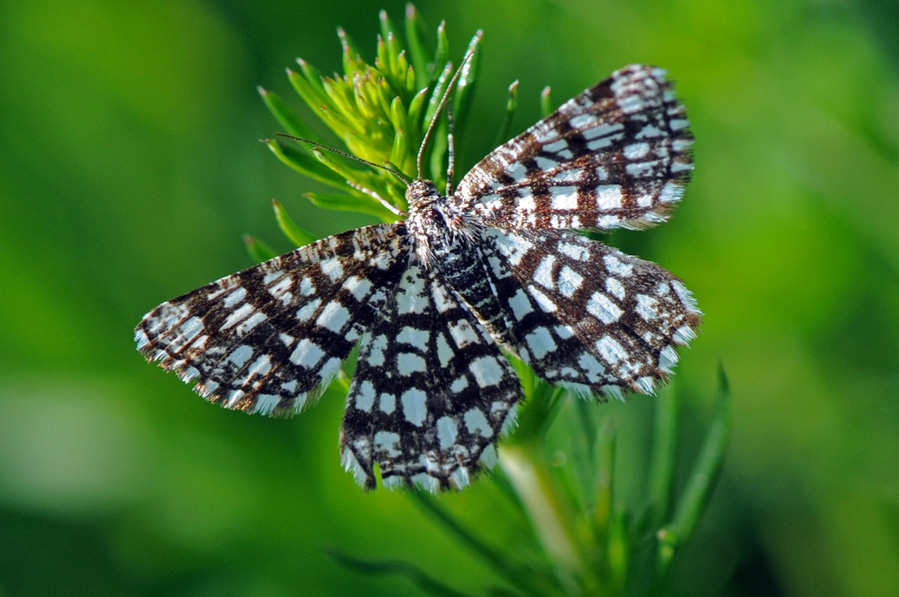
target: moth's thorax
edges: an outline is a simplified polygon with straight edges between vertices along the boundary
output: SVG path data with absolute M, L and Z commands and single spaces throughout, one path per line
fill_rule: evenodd
M 463 225 L 458 213 L 449 205 L 444 195 L 438 192 L 433 182 L 425 180 L 416 180 L 411 183 L 406 192 L 406 198 L 409 204 L 409 215 L 406 223 L 415 253 L 423 265 L 430 267 L 434 259 L 439 259 L 447 253 L 453 251 L 457 244 L 463 240 Z

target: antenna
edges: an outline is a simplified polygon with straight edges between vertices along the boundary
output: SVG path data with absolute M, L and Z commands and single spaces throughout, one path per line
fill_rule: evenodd
M 448 85 L 429 125 L 418 153 L 416 163 L 418 179 L 422 179 L 422 170 L 421 163 L 425 148 L 430 138 L 439 116 L 447 101 L 450 93 L 461 74 L 463 69 L 470 61 L 483 34 L 483 30 L 478 30 L 475 35 L 459 67 L 453 76 Z
M 275 133 L 275 135 L 281 137 L 309 144 L 315 148 L 329 151 L 342 156 L 392 173 L 408 186 L 412 181 L 400 171 L 391 165 L 387 166 L 369 161 L 354 155 L 307 139 L 283 133 Z

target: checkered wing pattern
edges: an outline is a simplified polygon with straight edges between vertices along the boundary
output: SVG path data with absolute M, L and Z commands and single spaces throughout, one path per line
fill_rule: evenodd
M 384 486 L 417 485 L 433 490 L 449 487 L 463 488 L 481 467 L 491 467 L 496 459 L 495 441 L 514 422 L 520 391 L 517 375 L 477 319 L 452 290 L 429 271 L 414 263 L 404 272 L 395 292 L 382 306 L 369 330 L 363 335 L 356 371 L 350 388 L 341 433 L 342 463 L 365 488 L 375 487 L 373 465 L 377 462 Z
M 491 281 L 508 326 L 507 337 L 523 360 L 543 379 L 585 395 L 622 397 L 622 389 L 651 394 L 657 382 L 665 379 L 678 359 L 675 345 L 686 345 L 693 337 L 701 315 L 691 294 L 679 280 L 659 266 L 625 254 L 572 232 L 545 230 L 504 231 L 492 229 L 485 233 L 481 250 L 489 267 Z
M 193 389 L 211 401 L 228 408 L 275 415 L 288 415 L 298 412 L 327 385 L 397 283 L 402 272 L 400 224 L 387 224 L 358 229 L 332 236 L 220 280 L 162 304 L 145 316 L 135 331 L 139 350 L 150 360 L 178 373 L 186 382 L 198 381 Z
M 692 142 L 684 107 L 677 102 L 661 68 L 633 64 L 617 71 L 610 77 L 565 103 L 557 111 L 489 154 L 463 178 L 451 203 L 460 211 L 487 225 L 508 228 L 595 229 L 638 228 L 654 225 L 666 219 L 672 206 L 681 199 L 692 168 L 690 149 Z

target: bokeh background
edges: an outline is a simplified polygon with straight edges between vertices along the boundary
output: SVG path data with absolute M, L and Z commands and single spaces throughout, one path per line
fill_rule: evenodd
M 261 84 L 300 106 L 283 72 L 299 55 L 328 73 L 341 67 L 335 28 L 341 24 L 372 60 L 381 7 L 401 23 L 402 2 L 194 0 L 163 2 L 9 0 L 0 4 L 0 583 L 1 595 L 88 594 L 264 595 L 417 594 L 406 579 L 364 578 L 340 566 L 326 551 L 408 560 L 464 591 L 482 592 L 495 578 L 397 493 L 363 494 L 339 467 L 336 443 L 343 398 L 329 392 L 318 406 L 290 422 L 243 415 L 205 404 L 174 377 L 146 364 L 133 347 L 132 328 L 157 303 L 251 264 L 240 237 L 251 232 L 283 251 L 292 248 L 277 230 L 269 202 L 277 197 L 305 228 L 322 236 L 371 222 L 367 216 L 317 210 L 301 196 L 318 186 L 283 167 L 257 140 L 279 130 L 254 89 Z M 698 533 L 680 560 L 674 586 L 681 595 L 899 595 L 899 21 L 899 5 L 889 0 L 522 1 L 421 1 L 417 5 L 432 31 L 445 18 L 456 60 L 475 29 L 484 28 L 482 75 L 469 126 L 459 134 L 462 173 L 493 146 L 509 83 L 520 79 L 520 109 L 512 129 L 519 132 L 538 118 L 540 89 L 550 84 L 557 104 L 626 63 L 649 61 L 668 68 L 688 109 L 697 139 L 695 178 L 672 221 L 648 232 L 611 234 L 610 242 L 673 270 L 689 284 L 707 316 L 700 337 L 683 353 L 676 380 L 686 402 L 685 426 L 698 440 L 709 415 L 719 361 L 728 369 L 733 389 L 734 431 L 724 473 Z M 513 551 L 532 541 L 520 520 L 505 515 L 493 483 L 483 480 L 461 493 L 440 497 L 443 504 L 499 545 Z M 638 450 L 652 417 L 652 398 L 638 397 L 618 409 L 620 432 Z M 619 472 L 636 486 L 643 471 L 634 465 Z M 688 440 L 685 462 L 696 452 Z

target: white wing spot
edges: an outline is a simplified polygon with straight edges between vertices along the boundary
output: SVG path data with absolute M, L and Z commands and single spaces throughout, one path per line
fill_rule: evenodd
M 645 142 L 640 143 L 636 143 L 625 146 L 623 151 L 626 159 L 633 160 L 641 159 L 647 155 L 649 151 L 649 144 Z
M 553 289 L 554 287 L 552 273 L 552 269 L 556 259 L 555 255 L 549 254 L 544 257 L 539 264 L 533 275 L 533 278 L 535 282 L 548 289 Z
M 420 427 L 427 417 L 426 398 L 425 393 L 418 389 L 413 387 L 402 394 L 401 399 L 405 419 L 412 424 Z
M 381 393 L 379 400 L 379 406 L 380 410 L 386 414 L 392 414 L 395 410 L 396 402 L 396 398 L 394 395 L 386 393 Z
M 344 276 L 344 272 L 343 267 L 338 257 L 335 256 L 321 261 L 319 265 L 323 273 L 329 278 L 332 283 L 335 283 Z
M 373 384 L 369 381 L 364 381 L 360 385 L 355 398 L 355 407 L 359 410 L 366 412 L 370 412 L 374 403 L 375 395 L 375 390 Z
M 357 301 L 362 302 L 372 288 L 372 281 L 355 276 L 347 278 L 342 287 L 347 290 Z
M 466 427 L 471 435 L 480 435 L 485 438 L 490 438 L 493 434 L 493 430 L 483 412 L 478 408 L 472 408 L 464 414 L 464 419 Z
M 587 140 L 590 140 L 609 135 L 623 131 L 623 125 L 619 123 L 613 124 L 602 124 L 584 131 L 580 134 Z
M 258 311 L 238 325 L 235 330 L 238 335 L 245 335 L 258 325 L 267 319 L 266 315 L 260 311 Z
M 448 330 L 456 345 L 460 349 L 462 349 L 469 344 L 474 344 L 478 343 L 478 336 L 468 321 L 464 319 L 448 326 Z
M 588 353 L 584 353 L 579 357 L 578 364 L 586 374 L 588 379 L 592 383 L 599 383 L 605 373 L 605 369 L 601 363 L 592 355 Z
M 586 260 L 589 256 L 588 250 L 582 246 L 569 243 L 560 243 L 559 250 L 566 255 L 576 260 Z
M 658 318 L 659 314 L 658 308 L 659 304 L 658 300 L 650 296 L 643 294 L 638 294 L 636 298 L 637 302 L 636 311 L 638 315 L 646 321 L 649 322 Z
M 560 270 L 558 286 L 559 291 L 566 297 L 571 298 L 580 287 L 583 282 L 584 278 L 566 265 Z
M 538 327 L 524 338 L 527 343 L 531 353 L 536 359 L 541 359 L 547 354 L 556 350 L 557 346 L 547 328 L 543 327 Z
M 623 199 L 621 187 L 618 185 L 598 185 L 595 191 L 597 199 L 597 204 L 600 209 L 616 209 L 621 208 Z
M 397 356 L 397 369 L 400 375 L 407 376 L 411 375 L 416 372 L 426 372 L 426 364 L 424 358 L 412 353 L 399 353 Z
M 290 357 L 290 361 L 297 365 L 307 368 L 313 368 L 321 359 L 325 353 L 319 346 L 310 340 L 304 338 L 298 343 L 296 348 Z
M 310 319 L 317 311 L 321 303 L 321 299 L 317 298 L 301 307 L 297 312 L 296 317 L 300 322 L 304 323 Z
M 543 150 L 548 153 L 560 153 L 568 148 L 568 143 L 565 139 L 560 139 L 560 140 L 547 144 L 543 146 Z
M 443 333 L 439 333 L 436 340 L 438 361 L 439 360 L 441 367 L 446 367 L 452 359 L 454 355 L 453 351 L 446 339 Z
M 465 375 L 461 375 L 453 381 L 450 387 L 450 390 L 455 393 L 460 393 L 468 387 L 469 383 L 467 378 Z
M 380 335 L 374 339 L 370 345 L 370 351 L 367 362 L 370 366 L 381 367 L 385 362 L 385 356 L 384 352 L 388 344 L 387 337 L 383 335 Z
M 558 310 L 558 306 L 547 296 L 533 285 L 528 285 L 528 292 L 535 300 L 544 312 L 551 313 Z
M 569 121 L 569 126 L 573 129 L 588 129 L 596 126 L 597 120 L 595 116 L 591 114 L 581 114 L 576 116 Z
M 303 277 L 300 283 L 300 293 L 305 296 L 309 296 L 315 293 L 316 289 L 309 277 Z
M 250 358 L 255 353 L 252 347 L 248 345 L 240 345 L 229 354 L 228 361 L 234 364 L 237 368 L 241 368 Z
M 550 188 L 551 200 L 551 205 L 552 209 L 563 211 L 574 210 L 578 209 L 577 192 L 577 187 L 573 186 L 559 186 Z
M 607 334 L 595 343 L 603 359 L 609 364 L 614 365 L 627 358 L 627 353 L 618 341 Z
M 632 265 L 623 263 L 622 261 L 613 255 L 605 255 L 603 258 L 605 265 L 609 272 L 621 277 L 628 277 L 632 275 L 633 269 Z
M 399 434 L 393 432 L 379 431 L 374 434 L 374 445 L 376 449 L 387 454 L 388 457 L 394 458 L 399 456 L 403 453 L 395 446 L 400 442 L 400 438 Z
M 426 351 L 430 333 L 428 330 L 419 330 L 406 325 L 397 336 L 397 342 L 409 344 L 422 351 Z
M 624 300 L 626 294 L 625 289 L 621 282 L 617 278 L 611 277 L 606 278 L 606 289 L 609 293 L 620 301 Z
M 238 287 L 238 288 L 226 296 L 223 300 L 223 304 L 226 309 L 231 309 L 236 305 L 244 301 L 247 293 L 246 289 L 242 287 Z
M 326 304 L 315 323 L 338 334 L 348 322 L 350 314 L 347 309 L 335 301 L 332 301 Z
M 533 312 L 533 308 L 529 300 L 523 290 L 519 288 L 516 292 L 508 301 L 509 306 L 510 306 L 517 321 L 520 321 L 529 313 Z
M 618 321 L 623 312 L 611 299 L 600 291 L 596 291 L 590 298 L 587 304 L 587 311 L 605 324 L 610 324 Z
M 437 420 L 437 437 L 441 449 L 445 450 L 454 445 L 458 434 L 458 428 L 456 422 L 450 416 L 444 416 Z
M 474 376 L 476 381 L 481 388 L 498 385 L 502 381 L 504 371 L 498 360 L 492 356 L 484 356 L 473 360 L 469 365 L 469 369 Z

